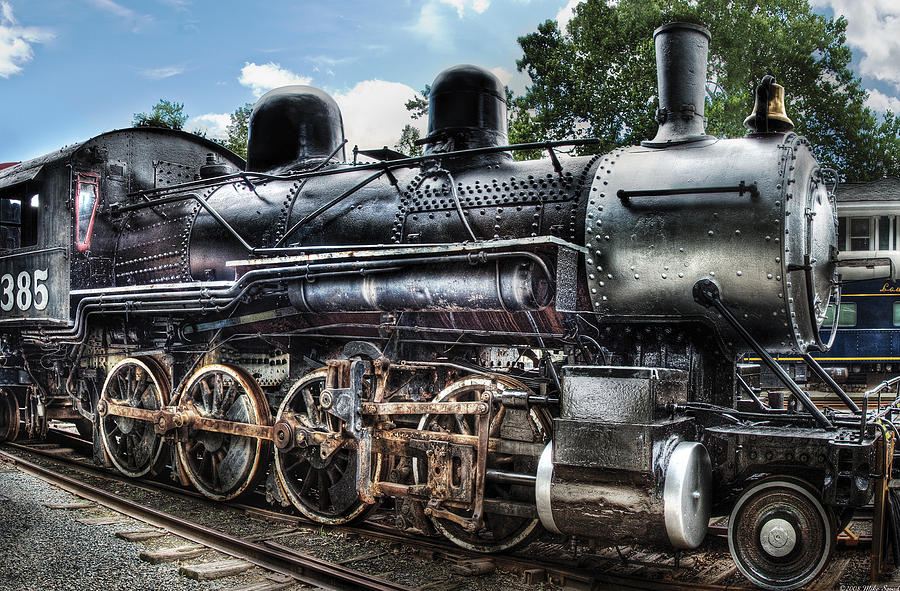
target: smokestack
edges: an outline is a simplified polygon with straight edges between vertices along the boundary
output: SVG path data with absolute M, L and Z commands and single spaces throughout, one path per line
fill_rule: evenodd
M 654 36 L 656 53 L 659 105 L 656 116 L 660 127 L 654 140 L 642 142 L 643 145 L 658 147 L 706 139 L 704 109 L 708 50 L 711 35 L 708 29 L 699 25 L 688 23 L 671 23 L 655 29 Z

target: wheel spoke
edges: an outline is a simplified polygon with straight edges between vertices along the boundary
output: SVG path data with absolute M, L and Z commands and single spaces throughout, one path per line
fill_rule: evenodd
M 190 440 L 176 443 L 179 459 L 189 479 L 202 494 L 214 500 L 231 500 L 249 490 L 266 468 L 271 443 L 260 439 L 212 431 L 193 433 Z M 235 366 L 211 365 L 200 369 L 189 379 L 178 405 L 191 412 L 191 401 L 200 415 L 228 421 L 269 425 L 270 417 L 267 398 L 251 377 Z M 195 462 L 189 461 L 199 443 L 203 448 L 202 458 Z
M 318 489 L 318 506 L 319 510 L 325 512 L 328 508 L 328 497 L 325 479 L 322 476 L 322 471 L 317 471 Z
M 463 415 L 453 415 L 458 429 L 461 434 L 466 435 L 471 435 L 472 433 L 470 428 Z
M 108 416 L 102 419 L 100 432 L 103 445 L 116 468 L 121 472 L 132 477 L 142 476 L 151 470 L 162 450 L 163 440 L 161 436 L 156 434 L 151 423 L 122 417 Z M 156 363 L 150 358 L 126 358 L 115 365 L 107 377 L 100 395 L 102 399 L 135 408 L 152 409 L 162 408 L 164 401 L 164 394 L 161 384 L 156 381 L 154 374 L 147 364 Z
M 204 380 L 200 380 L 199 384 L 201 399 L 203 410 L 211 414 L 212 412 L 212 393 L 208 384 Z

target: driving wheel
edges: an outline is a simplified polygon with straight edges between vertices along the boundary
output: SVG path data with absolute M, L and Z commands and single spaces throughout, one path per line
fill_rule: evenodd
M 0 389 L 0 442 L 7 441 L 13 441 L 18 437 L 20 426 L 20 414 L 18 401 L 14 393 L 4 389 Z
M 176 447 L 179 464 L 191 483 L 197 490 L 210 499 L 223 501 L 233 499 L 250 489 L 265 470 L 271 454 L 271 442 L 255 437 L 192 429 L 186 440 L 177 442 Z M 271 425 L 271 415 L 266 397 L 257 382 L 241 368 L 225 365 L 213 364 L 201 368 L 189 379 L 179 399 L 178 408 L 201 417 L 255 425 Z
M 150 472 L 160 455 L 163 445 L 163 437 L 156 433 L 152 422 L 108 414 L 100 419 L 99 430 L 104 449 L 113 465 L 122 473 L 131 477 L 140 477 Z M 101 399 L 119 405 L 148 410 L 159 410 L 168 402 L 169 385 L 164 373 L 153 358 L 145 357 L 125 358 L 115 365 L 108 375 L 101 391 Z
M 359 498 L 356 488 L 357 450 L 343 448 L 323 459 L 318 445 L 299 445 L 287 450 L 275 449 L 276 473 L 279 483 L 290 502 L 304 515 L 315 522 L 326 524 L 343 524 L 363 520 L 378 505 L 365 503 Z M 306 428 L 325 433 L 340 433 L 343 426 L 341 420 L 325 411 L 320 403 L 320 397 L 325 385 L 327 369 L 323 368 L 307 374 L 293 384 L 277 413 L 277 422 L 287 417 L 292 417 Z M 381 473 L 382 457 L 376 453 L 372 460 L 372 473 L 377 475 Z
M 432 523 L 439 532 L 459 546 L 475 551 L 489 553 L 501 552 L 525 543 L 538 531 L 539 519 L 484 512 L 483 517 L 483 528 L 471 533 L 454 521 L 432 516 Z M 489 429 L 491 438 L 500 437 L 505 422 L 516 423 L 517 440 L 530 439 L 529 443 L 544 443 L 550 440 L 551 419 L 545 410 L 539 408 L 519 409 L 507 409 L 495 399 Z M 452 383 L 436 396 L 436 402 L 473 402 L 481 400 L 481 394 L 487 389 L 531 391 L 525 385 L 511 378 L 503 377 L 496 381 L 484 376 L 474 376 Z M 425 431 L 477 436 L 477 417 L 473 415 L 424 415 L 420 421 L 418 428 Z M 537 458 L 504 454 L 493 452 L 487 457 L 487 470 L 498 470 L 529 474 L 537 473 Z M 485 480 L 485 498 L 527 503 L 534 500 L 534 488 L 522 485 L 495 482 Z M 417 484 L 426 479 L 426 462 L 415 458 L 413 473 Z M 445 507 L 462 517 L 469 517 L 472 511 Z

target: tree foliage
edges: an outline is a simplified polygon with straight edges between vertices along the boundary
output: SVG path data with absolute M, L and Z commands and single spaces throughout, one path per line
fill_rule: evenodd
M 602 0 L 587 0 L 576 7 L 575 15 L 563 33 L 553 20 L 539 25 L 537 32 L 518 38 L 524 54 L 517 66 L 529 74 L 534 84 L 514 104 L 519 111 L 527 114 L 513 117 L 511 135 L 521 140 L 597 137 L 603 142 L 596 150 L 607 151 L 616 146 L 634 144 L 655 135 L 656 73 L 652 32 L 661 24 L 680 20 L 701 23 L 712 31 L 706 112 L 710 135 L 735 137 L 746 133 L 741 124 L 753 107 L 753 88 L 769 72 L 786 88 L 787 115 L 794 120 L 798 132 L 811 138 L 820 161 L 856 181 L 898 173 L 898 119 L 891 114 L 879 119 L 864 103 L 867 94 L 850 69 L 851 52 L 846 43 L 844 18 L 829 19 L 812 11 L 807 0 L 621 0 L 615 4 Z
M 422 96 L 415 96 L 405 103 L 405 108 L 411 112 L 411 118 L 416 119 L 427 117 L 428 111 L 428 99 L 431 89 L 431 85 L 426 84 L 420 95 Z
M 398 151 L 410 157 L 423 155 L 423 146 L 415 144 L 421 137 L 419 130 L 410 124 L 406 124 L 401 131 L 400 140 L 394 145 Z
M 135 113 L 133 120 L 133 127 L 157 127 L 181 130 L 188 117 L 184 112 L 184 107 L 183 103 L 178 103 L 164 99 L 160 99 L 158 103 L 153 106 L 150 113 Z
M 230 123 L 226 128 L 226 137 L 224 142 L 224 146 L 236 154 L 246 159 L 247 153 L 247 144 L 249 137 L 249 120 L 253 107 L 253 103 L 246 103 L 242 106 L 237 108 L 230 116 Z

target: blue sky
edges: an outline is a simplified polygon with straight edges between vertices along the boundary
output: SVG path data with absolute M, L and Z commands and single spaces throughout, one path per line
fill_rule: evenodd
M 400 0 L 392 2 L 337 0 L 330 2 L 264 0 L 254 3 L 216 0 L 0 0 L 0 162 L 25 160 L 114 128 L 129 126 L 134 112 L 147 111 L 161 98 L 184 103 L 190 129 L 201 129 L 214 136 L 221 133 L 230 112 L 271 88 L 288 83 L 309 83 L 334 94 L 342 108 L 348 140 L 365 148 L 393 144 L 408 116 L 402 104 L 446 66 L 471 62 L 492 70 L 515 91 L 522 93 L 528 81 L 514 66 L 521 53 L 515 39 L 532 31 L 545 19 L 566 19 L 577 0 Z M 849 19 L 848 41 L 854 50 L 856 70 L 873 93 L 869 104 L 877 110 L 900 107 L 900 35 L 900 3 L 896 0 L 811 0 L 825 14 L 845 14 Z

